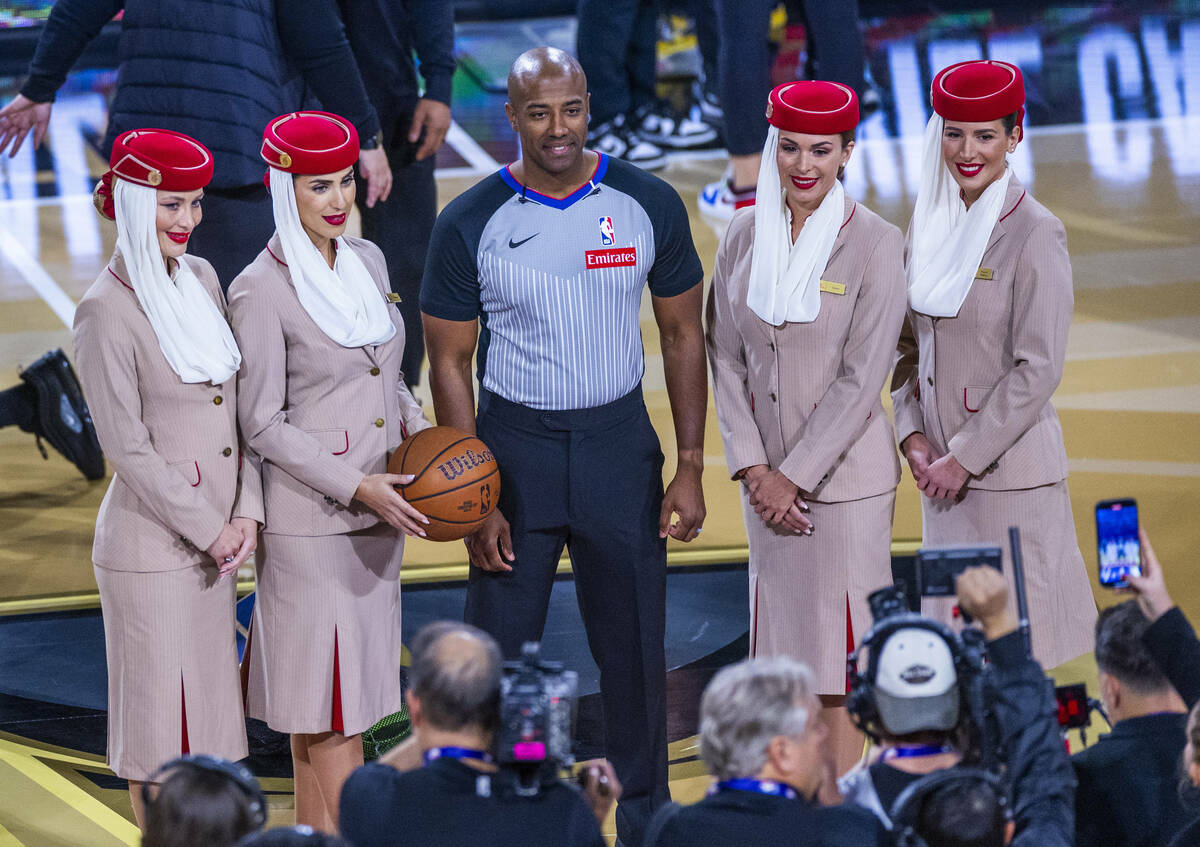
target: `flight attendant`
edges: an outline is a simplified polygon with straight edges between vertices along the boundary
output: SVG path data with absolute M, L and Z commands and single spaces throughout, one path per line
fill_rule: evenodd
M 360 155 L 357 133 L 345 118 L 322 112 L 294 112 L 275 118 L 265 129 L 261 153 L 267 164 L 276 230 L 263 251 L 230 286 L 231 321 L 245 353 L 239 385 L 239 419 L 247 441 L 262 457 L 266 520 L 257 557 L 258 592 L 249 646 L 243 663 L 249 714 L 292 736 L 297 822 L 334 832 L 341 783 L 362 760 L 361 732 L 403 706 L 399 680 L 401 647 L 399 576 L 404 534 L 422 535 L 425 520 L 393 487 L 409 478 L 386 474 L 387 458 L 404 437 L 430 425 L 402 380 L 403 322 L 392 300 L 383 255 L 373 243 L 343 235 L 355 198 L 354 163 Z
M 908 315 L 898 350 L 892 393 L 899 443 L 921 492 L 924 545 L 990 544 L 1003 547 L 1005 573 L 1011 573 L 1007 528 L 1020 528 L 1034 655 L 1048 669 L 1091 650 L 1096 609 L 1076 537 L 1067 484 L 1067 459 L 1059 420 L 1050 399 L 1061 378 L 1073 305 L 1072 275 L 1063 223 L 1032 197 L 1007 165 L 1006 157 L 1022 139 L 1024 88 L 1020 69 L 1003 61 L 974 61 L 955 64 L 938 73 L 932 85 L 933 114 L 926 128 L 921 181 L 907 246 Z M 928 611 L 949 620 L 950 604 L 931 604 Z
M 790 655 L 812 666 L 832 730 L 840 770 L 850 767 L 862 751 L 862 738 L 850 723 L 845 708 L 847 647 L 871 625 L 866 595 L 891 582 L 890 547 L 895 490 L 900 472 L 891 422 L 880 401 L 906 305 L 900 231 L 845 194 L 839 178 L 851 156 L 859 113 L 854 90 L 835 82 L 805 81 L 782 84 L 770 93 L 767 114 L 770 126 L 758 178 L 756 206 L 736 212 L 719 250 L 708 308 L 708 341 L 718 415 L 730 474 L 742 484 L 743 513 L 748 536 L 752 656 Z
M 97 516 L 93 556 L 105 630 L 108 679 L 108 765 L 127 781 L 138 825 L 144 822 L 140 786 L 165 762 L 187 753 L 208 753 L 236 761 L 247 754 L 235 642 L 235 570 L 255 548 L 257 527 L 262 518 L 261 488 L 255 460 L 240 449 L 236 413 L 236 375 L 242 358 L 226 320 L 224 300 L 214 271 L 207 261 L 186 254 L 189 238 L 200 221 L 203 190 L 214 172 L 211 153 L 190 136 L 151 128 L 123 133 L 113 143 L 109 169 L 96 190 L 97 209 L 117 224 L 117 247 L 111 260 L 77 306 L 74 323 L 75 357 L 100 442 L 115 472 Z

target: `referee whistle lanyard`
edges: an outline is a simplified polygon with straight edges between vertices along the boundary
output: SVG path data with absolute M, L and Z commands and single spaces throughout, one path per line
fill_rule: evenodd
M 794 789 L 787 785 L 779 782 L 767 780 L 761 780 L 750 778 L 740 778 L 717 782 L 713 793 L 719 793 L 729 791 L 743 791 L 781 797 L 791 800 L 797 799 L 799 795 Z
M 490 764 L 493 760 L 492 756 L 484 751 L 461 747 L 447 746 L 445 747 L 435 747 L 428 750 L 423 753 L 424 764 L 428 765 L 437 759 L 476 760 Z
M 917 758 L 955 752 L 955 747 L 948 745 L 913 745 L 894 747 L 890 748 L 884 752 L 881 761 L 900 758 Z

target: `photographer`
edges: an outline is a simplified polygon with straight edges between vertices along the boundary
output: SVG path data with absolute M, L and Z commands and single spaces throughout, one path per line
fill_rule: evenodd
M 883 752 L 873 764 L 851 771 L 838 784 L 847 800 L 867 807 L 891 826 L 890 811 L 904 790 L 925 775 L 966 762 L 989 764 L 1002 759 L 1007 765 L 1003 775 L 1010 790 L 1017 847 L 1065 847 L 1072 843 L 1074 776 L 1058 735 L 1051 684 L 1037 663 L 1028 656 L 1014 614 L 1008 609 L 1006 578 L 992 567 L 973 567 L 962 572 L 956 583 L 959 607 L 979 622 L 986 645 L 987 668 L 978 658 L 967 661 L 965 644 L 974 643 L 969 632 L 961 639 L 920 616 L 903 613 L 892 622 L 880 622 L 890 634 L 880 644 L 871 644 L 871 665 L 858 681 L 874 714 L 864 712 L 862 697 L 851 696 L 851 710 L 880 744 Z M 916 638 L 914 631 L 936 637 Z
M 645 847 L 767 847 L 785 843 L 799 847 L 867 847 L 888 844 L 886 833 L 868 812 L 850 807 L 820 807 L 814 801 L 822 779 L 822 750 L 826 731 L 819 718 L 821 704 L 815 694 L 811 670 L 790 658 L 747 659 L 721 670 L 707 686 L 701 703 L 700 754 L 717 783 L 708 797 L 689 807 L 667 804 L 655 815 L 646 836 Z
M 1182 805 L 1176 791 L 1180 758 L 1186 743 L 1186 707 L 1142 642 L 1151 624 L 1137 601 L 1131 600 L 1102 610 L 1096 625 L 1095 657 L 1099 672 L 1099 692 L 1113 730 L 1094 745 L 1071 757 L 1078 781 L 1075 804 L 1077 847 L 1117 844 L 1126 847 L 1150 847 L 1167 843 L 1192 817 Z
M 408 709 L 425 766 L 405 772 L 378 761 L 358 768 L 347 781 L 341 795 L 340 828 L 343 836 L 356 847 L 419 845 L 423 847 L 469 847 L 537 844 L 570 847 L 600 847 L 604 844 L 596 819 L 602 819 L 619 794 L 619 785 L 607 762 L 594 763 L 589 770 L 597 771 L 590 787 L 592 806 L 580 791 L 557 780 L 545 781 L 532 797 L 517 793 L 515 774 L 495 766 L 491 752 L 500 714 L 501 656 L 493 638 L 466 623 L 437 622 L 422 628 L 412 643 L 411 689 L 407 694 Z M 609 791 L 598 790 L 602 778 Z

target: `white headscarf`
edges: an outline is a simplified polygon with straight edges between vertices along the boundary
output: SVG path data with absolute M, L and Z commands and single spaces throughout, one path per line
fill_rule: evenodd
M 778 128 L 770 124 L 760 166 L 755 207 L 755 232 L 750 276 L 747 293 L 747 305 L 760 318 L 776 327 L 786 322 L 803 323 L 815 321 L 820 309 L 820 280 L 843 222 L 844 192 L 840 180 L 836 180 L 816 210 L 807 218 L 795 242 L 791 242 L 791 227 L 786 204 L 786 193 L 780 179 L 777 161 Z
M 291 278 L 301 304 L 316 324 L 331 340 L 346 348 L 381 344 L 392 338 L 396 331 L 387 310 L 386 300 L 360 258 L 346 243 L 344 237 L 338 237 L 335 263 L 332 269 L 303 228 L 298 213 L 292 174 L 275 168 L 270 168 L 270 185 L 275 223 Z
M 158 239 L 156 219 L 158 202 L 156 189 L 115 177 L 113 181 L 114 206 L 118 225 L 117 247 L 125 261 L 133 290 L 156 335 L 161 350 L 170 366 L 185 383 L 210 382 L 218 386 L 234 375 L 240 366 L 241 355 L 229 326 L 214 300 L 184 261 L 178 260 L 173 280 L 168 274 Z
M 923 145 L 921 178 L 912 224 L 912 245 L 906 270 L 910 305 L 916 312 L 937 317 L 955 317 L 968 294 L 1003 206 L 1011 174 L 1007 167 L 1004 175 L 987 187 L 979 198 L 967 209 L 960 191 L 943 159 L 941 144 L 945 120 L 935 112 L 927 124 Z

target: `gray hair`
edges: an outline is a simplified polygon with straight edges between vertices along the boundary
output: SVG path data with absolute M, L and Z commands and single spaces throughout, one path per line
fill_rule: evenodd
M 498 645 L 492 637 L 478 628 L 459 622 L 439 621 L 427 625 L 418 632 L 411 645 L 412 663 L 410 673 L 413 693 L 420 699 L 424 715 L 431 725 L 441 730 L 454 731 L 469 727 L 491 732 L 495 730 L 499 717 L 500 682 L 502 673 L 502 662 Z
M 806 665 L 786 657 L 748 659 L 722 669 L 707 686 L 701 702 L 700 731 L 700 753 L 711 773 L 720 780 L 749 777 L 758 774 L 766 764 L 768 743 L 776 736 L 800 736 L 808 725 L 814 686 L 812 673 Z

